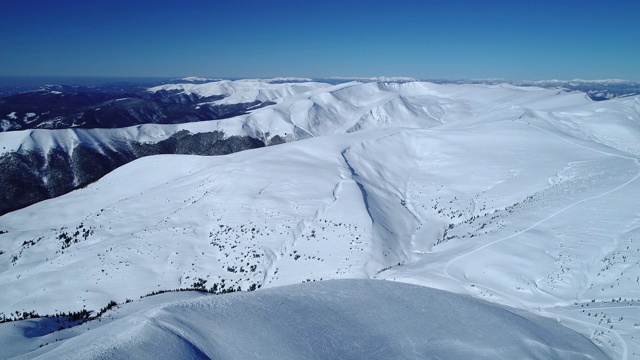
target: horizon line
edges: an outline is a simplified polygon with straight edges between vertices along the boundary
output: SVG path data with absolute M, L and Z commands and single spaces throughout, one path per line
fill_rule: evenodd
M 640 80 L 635 80 L 619 78 L 595 78 L 591 79 L 583 78 L 564 79 L 552 78 L 546 78 L 534 80 L 530 79 L 516 78 L 491 77 L 465 78 L 445 77 L 441 78 L 435 77 L 428 77 L 422 78 L 410 76 L 389 76 L 385 75 L 369 76 L 322 76 L 318 77 L 302 76 L 267 76 L 261 77 L 249 76 L 245 77 L 229 76 L 197 76 L 193 75 L 183 76 L 136 75 L 0 75 L 0 78 L 67 78 L 90 79 L 147 79 L 170 80 L 179 80 L 192 78 L 196 79 L 216 81 L 225 80 L 248 80 L 253 79 L 262 80 L 286 79 L 294 80 L 296 79 L 303 80 L 373 80 L 396 79 L 409 82 L 412 81 L 486 81 L 541 82 L 599 82 L 610 81 L 632 83 L 640 83 Z

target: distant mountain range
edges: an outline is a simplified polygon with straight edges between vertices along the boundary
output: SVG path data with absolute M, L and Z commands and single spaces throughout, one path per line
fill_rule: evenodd
M 245 113 L 247 109 L 262 106 L 261 102 L 256 100 L 246 103 L 216 104 L 215 101 L 224 98 L 224 95 L 201 96 L 196 93 L 188 93 L 177 91 L 158 91 L 150 92 L 146 89 L 132 93 L 120 92 L 114 93 L 99 91 L 86 91 L 89 89 L 67 86 L 45 86 L 36 91 L 12 95 L 0 99 L 0 114 L 4 115 L 0 121 L 0 131 L 10 131 L 32 129 L 102 128 L 118 128 L 149 123 L 169 124 L 174 123 L 183 123 L 232 117 Z
M 490 79 L 482 80 L 431 80 L 436 83 L 480 84 L 494 84 L 506 83 L 518 86 L 532 86 L 553 89 L 559 89 L 567 91 L 581 91 L 587 93 L 592 100 L 601 101 L 618 97 L 631 96 L 640 94 L 640 82 L 615 79 L 593 80 L 573 79 L 575 80 L 540 80 L 536 81 L 520 80 Z
M 226 138 L 226 132 L 221 130 L 201 131 L 194 138 L 187 126 L 173 129 L 158 128 L 163 135 L 157 138 L 139 135 L 140 129 L 127 127 L 154 124 L 186 124 L 244 116 L 261 108 L 274 105 L 276 100 L 313 89 L 331 86 L 342 86 L 354 81 L 361 83 L 410 83 L 416 80 L 404 77 L 354 78 L 332 78 L 329 83 L 311 82 L 306 78 L 247 79 L 234 81 L 189 77 L 169 80 L 165 84 L 147 88 L 142 84 L 122 82 L 93 86 L 45 85 L 33 91 L 16 94 L 0 98 L 0 132 L 39 129 L 73 130 L 66 135 L 52 133 L 56 140 L 39 140 L 31 147 L 29 138 L 48 137 L 47 133 L 21 133 L 14 136 L 26 139 L 26 144 L 20 145 L 13 151 L 0 152 L 0 167 L 7 170 L 0 175 L 5 190 L 0 198 L 0 213 L 20 208 L 44 199 L 57 196 L 93 181 L 119 166 L 139 157 L 156 154 L 179 153 L 208 155 L 221 154 L 288 141 L 286 136 L 264 136 L 274 132 L 267 128 L 257 132 L 244 125 L 233 131 L 239 135 Z M 520 86 L 552 88 L 562 91 L 586 91 L 590 98 L 600 100 L 617 97 L 629 96 L 640 89 L 640 84 L 618 80 L 589 81 L 579 80 L 567 81 L 551 80 L 510 82 Z M 501 79 L 471 81 L 439 81 L 443 84 L 451 83 L 496 85 L 506 83 Z M 308 137 L 297 127 L 287 136 L 291 139 Z M 114 129 L 103 134 L 96 129 Z M 41 145 L 53 141 L 59 146 Z M 410 104 L 406 104 L 410 113 L 415 112 Z M 204 148 L 204 143 L 217 144 Z M 84 133 L 77 129 L 88 129 Z M 87 145 L 86 138 L 92 139 Z
M 46 86 L 38 91 L 9 96 L 0 100 L 0 113 L 7 113 L 0 123 L 6 131 L 0 152 L 0 180 L 3 190 L 0 196 L 0 214 L 26 206 L 50 197 L 55 197 L 94 181 L 114 169 L 139 157 L 160 154 L 182 154 L 217 155 L 284 142 L 284 137 L 267 135 L 247 129 L 241 124 L 234 125 L 233 135 L 214 124 L 203 125 L 207 130 L 189 130 L 193 125 L 162 127 L 153 124 L 194 124 L 200 121 L 236 117 L 272 104 L 276 98 L 329 85 L 317 83 L 288 84 L 277 81 L 244 80 L 232 82 L 227 80 L 202 84 L 170 84 L 151 88 L 132 94 L 121 94 L 77 91 L 76 87 L 60 86 Z

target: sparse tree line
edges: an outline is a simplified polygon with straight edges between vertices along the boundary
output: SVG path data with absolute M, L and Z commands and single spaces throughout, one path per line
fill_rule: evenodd
M 121 304 L 111 300 L 106 306 L 102 308 L 93 316 L 91 316 L 92 311 L 83 310 L 72 312 L 58 312 L 54 314 L 49 314 L 43 315 L 39 314 L 35 311 L 16 311 L 7 315 L 0 312 L 0 323 L 18 321 L 31 319 L 48 318 L 63 319 L 68 323 L 78 323 L 73 325 L 79 325 L 85 322 L 101 318 L 107 312 Z M 199 277 L 191 287 L 168 290 L 162 290 L 154 291 L 146 295 L 139 296 L 141 299 L 147 297 L 170 292 L 193 291 L 204 292 L 218 295 L 243 291 L 240 285 L 227 287 L 223 278 L 221 283 L 214 283 L 212 287 L 208 288 L 204 284 L 208 281 Z M 255 291 L 263 286 L 258 283 L 252 283 L 245 291 Z M 134 300 L 128 299 L 124 303 L 129 303 Z M 66 328 L 63 324 L 58 330 Z

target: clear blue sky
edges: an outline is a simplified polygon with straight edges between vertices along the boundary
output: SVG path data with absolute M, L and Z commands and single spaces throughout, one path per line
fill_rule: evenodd
M 89 76 L 189 76 L 248 77 L 299 76 L 312 77 L 349 76 L 409 76 L 426 79 L 492 78 L 525 79 L 619 78 L 640 81 L 640 0 L 481 0 L 451 1 L 265 0 L 216 0 L 204 1 L 168 0 L 0 0 L 0 75 Z

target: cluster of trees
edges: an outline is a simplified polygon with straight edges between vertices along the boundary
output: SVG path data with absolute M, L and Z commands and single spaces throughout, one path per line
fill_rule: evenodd
M 146 295 L 140 296 L 140 298 L 143 298 L 170 292 L 195 291 L 204 292 L 213 294 L 218 295 L 230 293 L 243 291 L 241 286 L 239 285 L 236 287 L 231 286 L 227 287 L 224 283 L 224 281 L 221 283 L 214 283 L 212 287 L 207 289 L 205 286 L 206 281 L 200 278 L 195 282 L 194 282 L 192 287 L 180 288 L 176 289 L 164 290 L 160 290 L 154 291 Z M 247 289 L 246 291 L 254 291 L 262 287 L 262 285 L 258 283 L 252 283 Z
M 96 314 L 96 318 L 98 318 L 100 317 L 109 310 L 113 308 L 119 304 L 115 301 L 111 300 L 107 305 L 107 306 L 103 308 Z
M 84 322 L 90 318 L 90 312 L 84 309 L 83 310 L 72 312 L 62 312 L 51 315 L 41 315 L 34 311 L 27 312 L 27 311 L 19 312 L 21 311 L 16 311 L 8 316 L 3 313 L 0 313 L 0 323 L 24 320 L 30 319 L 47 318 L 64 318 L 70 322 L 75 322 L 79 321 Z
M 2 323 L 22 320 L 40 318 L 41 316 L 34 311 L 26 312 L 15 311 L 15 312 L 8 315 L 8 316 L 3 313 L 0 313 L 0 323 Z

